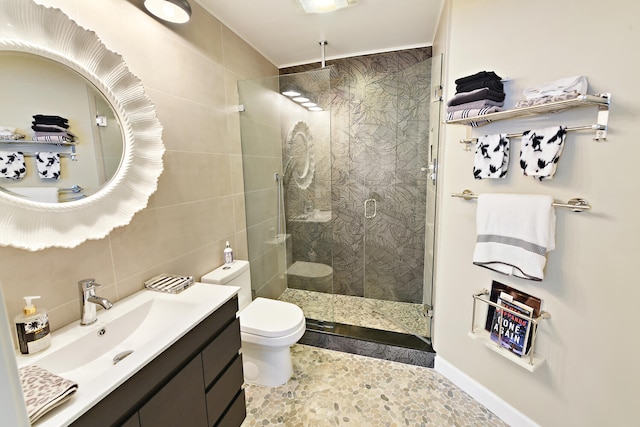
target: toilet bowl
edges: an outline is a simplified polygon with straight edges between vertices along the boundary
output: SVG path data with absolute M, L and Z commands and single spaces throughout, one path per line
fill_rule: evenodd
M 252 301 L 249 261 L 237 260 L 230 265 L 224 265 L 201 277 L 201 283 L 236 286 L 240 288 L 238 295 L 239 301 L 239 314 L 241 334 L 244 377 L 246 383 L 267 386 L 277 386 L 285 384 L 290 378 L 293 372 L 290 349 L 304 334 L 306 327 L 305 317 L 302 311 L 298 306 L 286 302 L 259 297 Z

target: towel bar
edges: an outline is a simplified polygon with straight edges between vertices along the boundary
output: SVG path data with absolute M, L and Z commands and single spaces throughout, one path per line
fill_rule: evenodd
M 587 125 L 583 126 L 571 127 L 566 128 L 566 132 L 574 131 L 589 130 L 606 131 L 608 126 L 600 124 L 594 124 L 592 125 Z M 468 139 L 461 139 L 459 142 L 462 144 L 466 144 L 466 150 L 469 151 L 471 144 L 476 144 L 479 138 L 472 138 Z M 523 137 L 523 131 L 518 133 L 510 133 L 506 135 L 509 138 Z
M 579 198 L 572 198 L 566 203 L 562 203 L 554 202 L 552 205 L 555 207 L 567 208 L 575 212 L 589 211 L 591 208 L 590 204 L 585 199 Z M 462 198 L 465 200 L 477 199 L 478 195 L 474 194 L 471 190 L 466 189 L 461 193 L 452 193 L 450 197 L 455 197 Z

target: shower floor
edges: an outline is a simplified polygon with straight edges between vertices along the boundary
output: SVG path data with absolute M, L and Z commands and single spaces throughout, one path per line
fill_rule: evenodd
M 424 308 L 423 304 L 417 304 L 378 300 L 354 296 L 338 295 L 319 292 L 287 288 L 279 299 L 298 305 L 303 311 L 306 318 L 361 327 L 408 334 L 413 334 L 429 338 L 429 333 L 427 319 L 424 315 Z

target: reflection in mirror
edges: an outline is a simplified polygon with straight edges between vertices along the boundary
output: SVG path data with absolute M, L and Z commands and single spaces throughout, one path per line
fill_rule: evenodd
M 27 156 L 24 171 L 18 170 L 18 182 L 9 187 L 4 177 L 0 183 L 0 244 L 33 251 L 51 247 L 74 248 L 86 240 L 104 238 L 115 228 L 129 224 L 134 214 L 145 208 L 151 195 L 156 191 L 163 164 L 162 126 L 156 116 L 156 110 L 139 79 L 131 73 L 120 55 L 107 49 L 95 33 L 80 26 L 59 9 L 46 7 L 29 0 L 0 0 L 0 52 L 25 61 L 36 61 L 37 65 L 29 67 L 24 64 L 13 70 L 12 76 L 39 72 L 40 76 L 10 95 L 8 91 L 14 80 L 0 79 L 2 103 L 10 106 L 6 111 L 17 116 L 0 115 L 0 125 L 25 132 L 25 138 L 33 139 L 31 116 L 38 114 L 45 115 L 37 119 L 38 126 L 53 125 L 72 130 L 74 141 L 46 145 L 46 153 L 64 153 L 60 163 L 56 164 L 56 156 L 47 156 L 45 164 L 60 169 L 60 177 L 46 188 L 39 175 L 28 185 L 27 173 L 42 173 L 34 164 L 34 158 Z M 65 189 L 80 188 L 81 181 L 87 196 L 59 204 L 57 185 Z M 23 191 L 28 186 L 36 190 L 46 190 L 53 203 L 44 203 L 37 199 L 8 194 L 16 190 Z M 66 90 L 47 97 L 43 95 L 63 85 L 54 77 L 72 80 L 74 73 L 84 77 L 76 87 L 65 86 Z M 22 147 L 15 145 L 9 147 L 10 152 L 34 152 L 33 145 L 22 141 Z M 42 57 L 52 61 L 53 68 L 42 73 Z M 96 126 L 96 115 L 106 128 Z M 121 135 L 112 142 L 110 134 Z M 37 145 L 37 150 L 44 150 L 45 145 Z M 37 136 L 46 141 L 50 135 Z M 68 186 L 60 186 L 66 178 Z M 36 87 L 36 82 L 44 83 Z M 72 161 L 75 153 L 77 161 Z
M 122 160 L 123 150 L 123 133 L 116 115 L 106 98 L 96 87 L 75 71 L 62 64 L 33 54 L 6 51 L 0 53 L 0 79 L 3 97 L 7 102 L 0 103 L 0 186 L 11 194 L 40 202 L 66 202 L 89 196 L 95 193 L 115 175 Z M 35 115 L 52 116 L 44 119 L 35 120 Z M 61 139 L 65 140 L 65 145 L 53 144 Z M 56 124 L 54 117 L 67 120 Z
M 284 169 L 284 177 L 288 177 L 289 170 L 298 188 L 303 189 L 307 189 L 313 180 L 315 172 L 315 155 L 312 135 L 307 124 L 303 121 L 299 121 L 289 130 L 286 141 L 285 154 L 288 159 Z

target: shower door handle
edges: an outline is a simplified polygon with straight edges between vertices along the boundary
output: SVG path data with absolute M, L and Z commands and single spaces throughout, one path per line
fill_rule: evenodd
M 377 213 L 377 204 L 376 199 L 372 198 L 368 199 L 366 199 L 364 203 L 364 217 L 368 219 L 371 219 L 375 217 Z M 371 216 L 368 212 L 369 208 L 368 208 L 371 202 L 373 203 L 373 213 Z

